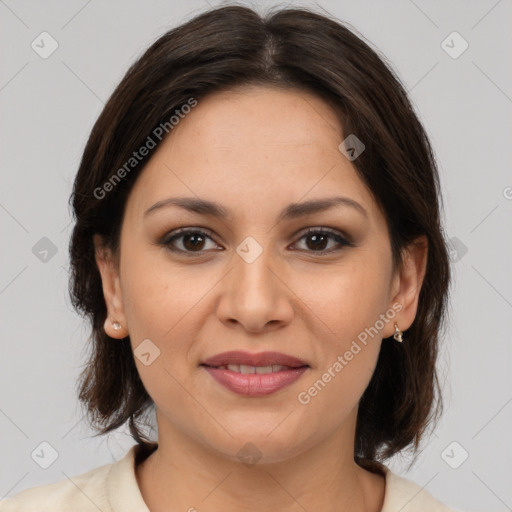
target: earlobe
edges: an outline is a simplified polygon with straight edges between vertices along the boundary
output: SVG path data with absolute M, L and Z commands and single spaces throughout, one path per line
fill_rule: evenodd
M 119 275 L 118 266 L 110 249 L 106 247 L 103 240 L 100 235 L 96 234 L 93 237 L 95 249 L 95 258 L 97 266 L 101 276 L 104 299 L 107 307 L 107 318 L 105 319 L 104 328 L 107 335 L 113 338 L 120 339 L 125 338 L 128 334 L 124 312 Z
M 427 265 L 428 257 L 428 242 L 426 236 L 422 235 L 409 244 L 402 252 L 402 265 L 399 270 L 394 281 L 393 291 L 395 291 L 391 304 L 400 304 L 401 308 L 395 317 L 395 321 L 401 331 L 405 331 L 410 328 L 416 316 L 418 305 L 420 292 L 422 287 Z M 393 334 L 389 332 L 389 337 Z

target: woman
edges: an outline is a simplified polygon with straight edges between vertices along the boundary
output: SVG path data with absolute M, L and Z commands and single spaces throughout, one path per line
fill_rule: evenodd
M 451 511 L 415 484 L 392 473 L 382 462 L 405 449 L 417 450 L 425 430 L 440 415 L 441 403 L 435 365 L 441 328 L 445 317 L 450 275 L 446 245 L 440 221 L 440 195 L 437 168 L 428 139 L 398 79 L 370 47 L 337 21 L 303 9 L 279 10 L 263 18 L 246 7 L 230 6 L 208 11 L 160 37 L 128 71 L 103 110 L 90 135 L 74 185 L 72 204 L 76 221 L 70 246 L 73 306 L 88 316 L 92 325 L 92 356 L 80 382 L 80 396 L 98 433 L 105 434 L 128 422 L 136 444 L 122 460 L 68 480 L 27 490 L 0 504 L 1 512 L 29 510 L 186 511 L 336 510 L 376 512 Z M 159 439 L 152 442 L 142 433 L 143 417 L 155 408 Z

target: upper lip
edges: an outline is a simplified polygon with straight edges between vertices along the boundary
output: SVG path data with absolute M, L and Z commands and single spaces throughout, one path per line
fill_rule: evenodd
M 292 367 L 296 367 L 309 366 L 306 362 L 293 356 L 277 352 L 270 352 L 252 353 L 241 351 L 230 351 L 218 354 L 205 360 L 200 364 L 210 366 L 221 366 L 230 364 L 237 365 L 260 366 L 265 366 L 278 365 Z

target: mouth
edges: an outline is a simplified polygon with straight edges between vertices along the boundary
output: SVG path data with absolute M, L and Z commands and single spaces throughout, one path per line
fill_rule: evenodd
M 261 397 L 270 395 L 292 384 L 302 376 L 310 367 L 306 362 L 296 357 L 276 352 L 266 352 L 255 354 L 238 351 L 232 351 L 213 356 L 200 364 L 215 381 L 234 393 L 251 397 Z
M 218 354 L 203 361 L 200 365 L 205 366 L 226 369 L 239 373 L 269 373 L 281 371 L 284 369 L 291 369 L 309 366 L 306 361 L 290 355 L 278 352 L 269 352 L 253 353 L 242 351 L 230 351 Z
M 279 372 L 283 371 L 287 371 L 299 368 L 304 368 L 309 367 L 309 365 L 295 366 L 275 365 L 261 366 L 241 365 L 235 364 L 231 364 L 215 366 L 202 364 L 201 366 L 204 366 L 217 369 L 228 370 L 232 372 L 246 374 L 267 374 Z

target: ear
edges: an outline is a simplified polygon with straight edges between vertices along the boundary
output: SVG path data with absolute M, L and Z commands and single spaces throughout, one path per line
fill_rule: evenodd
M 119 265 L 111 250 L 105 246 L 104 241 L 100 235 L 96 234 L 93 237 L 95 249 L 95 259 L 101 275 L 103 292 L 105 301 L 107 308 L 107 317 L 105 321 L 104 328 L 107 335 L 113 338 L 122 339 L 128 335 L 128 331 L 124 311 L 119 275 Z M 114 329 L 114 322 L 120 323 L 120 328 Z
M 401 331 L 405 331 L 410 328 L 416 316 L 418 306 L 419 296 L 426 270 L 428 254 L 428 241 L 426 236 L 422 235 L 409 244 L 402 252 L 402 258 L 403 262 L 402 266 L 398 268 L 392 280 L 390 308 L 398 312 L 393 321 L 388 323 L 384 337 L 388 337 L 394 334 L 394 324 L 396 323 Z

